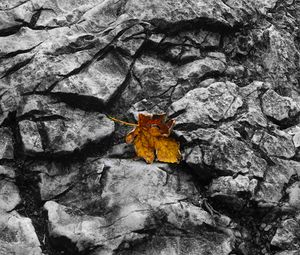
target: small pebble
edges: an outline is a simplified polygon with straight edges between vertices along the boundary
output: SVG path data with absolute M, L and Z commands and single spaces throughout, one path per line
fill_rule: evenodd
M 244 242 L 240 244 L 238 248 L 239 248 L 239 249 L 243 255 L 250 255 L 248 253 L 246 244 Z
M 242 236 L 240 232 L 239 231 L 235 231 L 235 233 L 234 233 L 237 238 L 241 238 Z
M 267 254 L 267 249 L 265 247 L 262 251 L 263 254 Z
M 199 84 L 199 87 L 207 87 L 213 83 L 217 81 L 213 78 L 209 78 L 211 79 L 207 79 L 203 81 Z
M 243 239 L 245 239 L 249 238 L 249 234 L 248 234 L 247 230 L 243 229 L 242 234 Z
M 273 227 L 271 225 L 267 225 L 264 229 L 264 231 L 268 231 Z

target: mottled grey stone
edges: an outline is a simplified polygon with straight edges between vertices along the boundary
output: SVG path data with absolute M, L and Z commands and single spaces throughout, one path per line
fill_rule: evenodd
M 289 97 L 283 97 L 279 95 L 273 90 L 268 90 L 262 97 L 262 107 L 265 114 L 279 121 L 295 116 L 296 114 L 300 112 L 300 105 L 299 105 Z
M 8 180 L 2 179 L 4 180 L 0 180 L 0 214 L 2 210 L 3 211 L 9 212 L 13 210 L 21 201 L 21 198 L 19 194 L 19 190 L 17 186 L 10 180 Z
M 12 138 L 13 135 L 10 129 L 8 128 L 0 128 L 0 159 L 13 159 L 14 157 L 13 136 Z
M 42 251 L 40 247 L 40 243 L 33 227 L 31 219 L 24 217 L 20 216 L 16 211 L 13 211 L 9 213 L 0 213 L 0 227 L 2 230 L 0 234 L 0 254 L 13 255 L 42 255 Z
M 217 82 L 212 84 L 206 88 L 198 88 L 190 91 L 182 98 L 175 102 L 170 106 L 169 113 L 172 114 L 179 114 L 176 120 L 178 125 L 180 124 L 201 126 L 214 125 L 221 120 L 225 120 L 235 115 L 237 111 L 243 104 L 242 99 L 238 94 L 237 90 L 237 86 L 233 83 L 229 82 Z
M 92 113 L 94 112 L 88 113 L 79 109 L 72 108 L 63 103 L 55 104 L 53 99 L 47 97 L 35 96 L 28 96 L 17 114 L 20 116 L 28 115 L 41 119 L 37 121 L 24 120 L 19 123 L 20 130 L 25 152 L 29 154 L 40 153 L 68 154 L 73 152 L 77 149 L 82 149 L 90 143 L 98 143 L 112 134 L 114 130 L 114 123 L 102 114 Z
M 147 235 L 147 229 L 158 229 L 166 223 L 178 229 L 184 229 L 188 231 L 194 228 L 200 228 L 205 225 L 214 225 L 214 221 L 207 212 L 185 200 L 188 198 L 192 199 L 197 193 L 194 186 L 185 173 L 180 172 L 175 175 L 171 173 L 166 164 L 157 164 L 147 165 L 141 162 L 134 162 L 130 160 L 110 159 L 91 159 L 86 167 L 94 165 L 94 171 L 89 174 L 90 181 L 86 183 L 81 183 L 78 188 L 74 187 L 65 196 L 60 198 L 60 204 L 50 200 L 44 206 L 48 213 L 50 237 L 54 238 L 65 237 L 76 246 L 76 250 L 83 251 L 91 247 L 100 246 L 97 251 L 112 254 L 125 240 L 129 243 L 143 240 Z M 195 251 L 200 250 L 205 251 L 215 242 L 207 235 L 205 243 L 201 242 L 192 249 Z M 225 250 L 231 250 L 230 236 L 219 235 L 220 242 Z M 84 192 L 88 195 L 92 191 L 96 191 L 100 180 L 102 192 L 95 193 L 93 197 L 84 197 Z M 74 207 L 83 211 L 90 211 L 89 216 L 76 213 L 70 213 Z M 201 236 L 195 236 L 195 240 L 199 240 L 206 235 L 205 231 Z M 97 204 L 102 206 L 102 211 L 92 207 Z M 164 221 L 160 221 L 160 215 L 165 215 Z M 178 186 L 178 178 L 180 178 L 180 186 Z M 208 241 L 209 245 L 204 244 Z
M 298 233 L 299 233 L 300 226 L 298 222 L 296 220 L 292 219 L 289 219 L 282 221 L 280 226 L 277 230 L 275 235 L 274 236 L 271 241 L 271 245 L 273 245 L 282 248 L 289 248 L 291 247 L 292 249 L 299 248 L 299 246 L 296 241 Z

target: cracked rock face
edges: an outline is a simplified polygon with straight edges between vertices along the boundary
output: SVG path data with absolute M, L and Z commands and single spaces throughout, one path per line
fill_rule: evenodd
M 210 237 L 210 233 L 205 230 L 206 225 L 214 226 L 214 221 L 210 214 L 191 202 L 197 193 L 193 184 L 188 180 L 188 176 L 182 172 L 169 172 L 168 165 L 160 164 L 146 165 L 141 162 L 133 162 L 129 160 L 109 159 L 102 159 L 92 162 L 94 171 L 89 174 L 99 175 L 86 183 L 77 184 L 84 187 L 75 187 L 70 191 L 74 196 L 62 196 L 58 199 L 63 205 L 50 201 L 44 206 L 48 213 L 50 234 L 54 238 L 60 236 L 66 237 L 80 251 L 84 251 L 89 248 L 100 246 L 96 251 L 112 254 L 118 247 L 147 239 L 151 232 L 160 231 L 162 238 L 166 238 L 166 243 L 160 245 L 159 249 L 166 249 L 170 251 L 175 248 L 170 247 L 168 235 L 169 231 L 176 232 L 188 233 L 194 229 L 204 229 L 196 235 L 188 242 L 195 242 L 204 238 L 207 239 L 207 243 L 200 242 L 191 250 L 195 251 L 204 251 L 203 245 L 209 246 L 213 241 Z M 231 237 L 220 233 L 218 241 L 221 247 L 213 248 L 216 252 L 223 250 L 220 254 L 224 254 L 231 249 Z M 95 199 L 90 198 L 86 202 L 82 196 L 83 192 L 89 193 L 95 191 L 99 183 L 104 184 Z M 147 255 L 153 252 L 146 241 L 145 247 Z M 76 212 L 76 208 L 86 212 L 86 216 Z M 184 244 L 187 240 L 183 239 L 178 242 Z
M 80 150 L 89 143 L 92 142 L 96 143 L 110 136 L 114 130 L 114 123 L 102 114 L 92 113 L 87 113 L 78 109 L 73 109 L 64 104 L 51 99 L 38 96 L 27 96 L 18 113 L 19 119 L 24 119 L 19 122 L 19 128 L 24 148 L 24 152 L 27 154 L 43 153 L 62 154 L 66 154 L 74 152 L 76 150 Z
M 36 234 L 34 228 L 30 219 L 20 216 L 15 210 L 10 213 L 1 213 L 0 220 L 0 226 L 2 230 L 0 236 L 0 252 L 3 254 L 23 254 L 38 255 L 43 253 L 40 247 L 40 243 Z
M 238 254 L 299 255 L 300 171 L 300 93 L 299 89 L 300 51 L 299 29 L 300 1 L 260 0 L 169 0 L 165 1 L 127 0 L 42 0 L 2 0 L 0 7 L 0 254 L 37 255 L 77 254 L 96 255 L 154 254 L 161 255 L 205 254 L 222 255 Z M 136 157 L 133 146 L 124 144 L 124 136 L 131 130 L 126 126 L 115 124 L 109 117 L 134 123 L 139 112 L 154 113 L 166 113 L 177 121 L 172 136 L 181 143 L 182 161 L 177 165 L 156 163 L 149 165 Z
M 206 88 L 198 88 L 190 91 L 183 97 L 177 101 L 172 104 L 170 114 L 177 114 L 183 112 L 177 118 L 178 125 L 182 124 L 186 125 L 207 126 L 213 125 L 218 121 L 227 119 L 234 116 L 237 112 L 238 108 L 242 106 L 242 99 L 238 96 L 237 91 L 237 86 L 234 84 L 229 82 L 225 83 L 221 82 L 217 82 L 212 84 Z
M 268 116 L 280 121 L 296 115 L 298 114 L 300 110 L 300 106 L 295 102 L 288 97 L 283 97 L 279 95 L 274 91 L 270 90 L 264 94 L 262 98 L 262 105 L 264 113 Z
M 13 159 L 14 156 L 13 139 L 12 133 L 10 129 L 6 128 L 1 128 L 0 131 L 1 140 L 0 149 L 0 158 L 3 159 Z

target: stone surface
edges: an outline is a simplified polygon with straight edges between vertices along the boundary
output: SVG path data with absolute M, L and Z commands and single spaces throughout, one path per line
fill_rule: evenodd
M 138 18 L 149 21 L 156 20 L 163 20 L 162 24 L 169 24 L 191 20 L 201 19 L 211 21 L 222 24 L 224 27 L 228 26 L 232 26 L 239 22 L 247 21 L 242 19 L 248 15 L 254 14 L 255 10 L 243 1 L 238 2 L 232 1 L 226 4 L 221 1 L 214 1 L 210 2 L 206 1 L 193 1 L 189 2 L 173 1 L 168 1 L 163 3 L 156 1 L 150 4 L 146 1 L 142 1 L 138 2 L 134 0 L 126 2 L 125 11 L 129 16 Z M 256 1 L 250 1 L 256 4 L 263 12 L 268 9 L 273 7 L 275 0 L 267 4 L 261 1 L 257 5 Z M 175 11 L 179 9 L 183 10 L 181 12 Z
M 205 225 L 217 226 L 210 214 L 189 202 L 197 193 L 195 188 L 184 172 L 168 173 L 168 166 L 163 164 L 146 165 L 142 162 L 132 162 L 131 160 L 109 159 L 99 159 L 89 160 L 90 163 L 86 162 L 85 168 L 94 169 L 86 175 L 87 180 L 79 183 L 63 196 L 59 200 L 62 205 L 52 201 L 47 202 L 44 206 L 48 213 L 50 236 L 59 243 L 60 238 L 65 237 L 72 245 L 76 246 L 75 250 L 82 251 L 96 247 L 97 251 L 111 254 L 126 243 L 133 244 L 148 237 L 148 231 L 161 231 L 161 235 L 166 238 L 166 243 L 159 249 L 170 249 L 169 244 L 168 231 L 174 232 L 180 242 L 185 243 L 185 236 L 189 237 L 188 233 L 194 233 L 195 237 L 186 239 L 195 244 L 190 248 L 193 253 L 200 251 L 205 252 L 208 248 L 226 255 L 231 249 L 231 240 L 232 236 L 219 233 L 218 247 L 214 246 L 215 240 L 211 239 L 210 234 L 205 232 Z M 79 211 L 85 211 L 94 216 L 83 216 Z M 152 252 L 152 248 L 146 245 L 146 254 Z M 199 232 L 195 230 L 204 227 L 204 232 Z M 183 233 L 178 235 L 177 231 Z M 95 193 L 92 197 L 91 192 Z
M 293 219 L 289 219 L 282 221 L 282 222 L 280 226 L 277 230 L 275 235 L 271 241 L 271 245 L 282 248 L 286 248 L 293 249 L 298 248 L 299 250 L 299 245 L 297 241 L 298 236 L 300 227 L 299 222 Z
M 230 176 L 220 177 L 212 182 L 209 188 L 209 193 L 210 191 L 212 193 L 211 197 L 224 197 L 228 199 L 236 197 L 238 197 L 240 193 L 244 195 L 248 193 L 251 194 L 249 195 L 253 194 L 255 189 L 257 185 L 257 180 L 253 179 L 254 180 L 249 180 L 249 178 L 245 176 L 239 175 L 235 178 L 234 178 Z
M 274 203 L 279 202 L 282 198 L 282 192 L 284 187 L 289 181 L 292 175 L 299 174 L 298 172 L 300 168 L 299 162 L 295 162 L 273 158 L 272 159 L 275 165 L 269 166 L 267 170 L 265 175 L 264 182 L 260 184 L 260 186 L 256 194 L 256 199 L 259 201 L 264 201 L 268 203 Z
M 289 195 L 289 201 L 288 201 L 290 205 L 297 208 L 298 210 L 300 207 L 300 184 L 298 181 L 288 188 L 287 192 Z
M 299 35 L 300 13 L 299 1 L 233 0 L 151 0 L 57 0 L 53 1 L 23 0 L 3 0 L 0 4 L 0 188 L 0 205 L 3 222 L 2 232 L 14 228 L 1 242 L 0 254 L 75 254 L 80 253 L 89 255 L 120 254 L 221 254 L 297 254 L 300 246 L 297 225 L 299 221 L 300 123 L 299 73 L 300 61 Z M 171 135 L 180 142 L 182 161 L 177 165 L 156 164 L 148 165 L 135 159 L 134 146 L 124 144 L 124 138 L 131 128 L 110 121 L 109 116 L 132 123 L 140 112 L 167 114 L 177 122 Z M 41 243 L 28 241 L 23 235 L 23 216 L 32 219 L 29 237 L 35 232 Z M 15 236 L 19 238 L 15 243 L 8 239 Z
M 10 36 L 5 37 L 1 40 L 2 44 L 1 43 L 0 53 L 1 51 L 0 57 L 6 56 L 10 54 L 12 54 L 16 52 L 25 52 L 35 48 L 36 47 L 46 40 L 49 35 L 46 31 L 41 31 L 33 30 L 29 28 L 25 27 L 23 27 L 17 33 Z M 18 43 L 18 40 L 22 40 L 22 44 Z
M 224 83 L 222 82 L 218 82 L 212 84 L 206 88 L 199 88 L 189 91 L 184 97 L 177 101 L 172 104 L 169 111 L 169 114 L 180 114 L 176 119 L 178 125 L 182 124 L 186 125 L 207 126 L 213 125 L 222 120 L 225 120 L 235 115 L 237 111 L 242 105 L 242 100 L 237 91 L 237 87 L 234 83 L 228 82 Z
M 189 91 L 193 88 L 199 87 L 199 83 L 206 77 L 216 74 L 221 74 L 225 69 L 226 60 L 224 54 L 219 54 L 222 56 L 212 56 L 197 60 L 175 68 L 172 64 L 147 55 L 143 56 L 135 62 L 133 70 L 134 76 L 137 80 L 139 85 L 137 88 L 133 89 L 134 93 L 133 97 L 144 98 L 139 103 L 134 104 L 131 111 L 148 111 L 148 109 L 155 110 L 163 112 L 167 105 L 181 98 Z M 179 52 L 178 55 L 182 57 L 184 53 Z M 149 96 L 152 101 L 146 100 Z M 168 45 L 168 41 L 162 42 Z M 181 59 L 175 61 L 181 62 Z M 165 46 L 159 46 L 163 48 Z M 204 85 L 203 87 L 208 87 Z
M 293 142 L 296 148 L 299 148 L 300 146 L 300 128 L 298 125 L 293 127 L 286 129 L 288 130 L 285 130 L 288 134 L 292 136 Z
M 90 66 L 86 71 L 86 72 L 74 75 L 58 83 L 52 91 L 55 93 L 75 94 L 83 96 L 90 97 L 97 98 L 102 103 L 106 105 L 125 81 L 129 70 L 129 60 L 123 59 L 121 55 L 117 53 L 111 53 L 103 59 L 98 61 Z
M 211 74 L 222 74 L 224 71 L 226 62 L 225 55 L 223 55 L 223 61 L 219 58 L 214 59 L 213 57 L 207 57 L 203 59 L 193 61 L 193 62 L 184 65 L 180 67 L 178 71 L 179 79 L 187 80 L 192 83 L 197 84 L 197 82 L 201 81 L 202 78 Z
M 148 56 L 143 56 L 138 60 L 136 61 L 133 70 L 134 75 L 138 80 L 141 88 L 139 89 L 145 97 L 150 95 L 154 97 L 162 94 L 169 89 L 175 86 L 177 82 L 176 76 L 174 75 L 175 71 L 172 66 L 173 65 L 168 64 L 163 61 L 159 61 L 155 58 Z M 143 88 L 147 88 L 147 90 L 143 90 Z
M 37 124 L 35 122 L 27 120 L 22 120 L 19 124 L 20 133 L 22 138 L 22 142 L 26 153 L 39 153 L 43 152 L 43 147 L 41 138 L 39 133 L 38 130 Z
M 16 212 L 14 211 L 10 213 L 0 213 L 0 226 L 1 230 L 0 239 L 0 250 L 1 254 L 14 255 L 12 254 L 25 255 L 25 254 L 32 255 L 41 255 L 42 253 L 40 246 L 40 243 L 36 234 L 34 228 L 30 219 L 21 216 Z
M 0 124 L 2 125 L 8 118 L 10 113 L 11 113 L 17 110 L 18 104 L 19 106 L 20 97 L 19 93 L 18 93 L 16 88 L 12 87 L 10 87 L 7 83 L 0 81 L 0 90 L 1 94 L 0 109 Z
M 256 81 L 254 81 L 248 85 L 239 89 L 240 94 L 241 94 L 244 99 L 245 104 L 247 107 L 247 111 L 243 113 L 239 121 L 242 124 L 247 123 L 254 127 L 256 126 L 267 127 L 268 125 L 268 121 L 261 108 L 261 102 L 260 97 L 264 90 L 269 88 L 270 84 L 262 82 Z
M 3 165 L 0 165 L 0 176 L 5 177 L 9 177 L 7 178 L 14 179 L 16 177 L 15 170 L 14 168 Z
M 259 177 L 263 177 L 266 170 L 266 164 L 265 160 L 255 155 L 255 153 L 244 143 L 239 140 L 240 137 L 238 133 L 234 132 L 232 128 L 224 126 L 224 128 L 219 130 L 212 129 L 197 129 L 191 132 L 181 131 L 176 131 L 177 135 L 181 136 L 189 142 L 194 141 L 199 141 L 199 147 L 191 147 L 192 151 L 189 149 L 186 150 L 186 161 L 201 175 L 205 165 L 216 169 L 224 174 L 233 173 L 246 173 L 252 176 Z M 239 156 L 243 154 L 243 158 Z
M 28 116 L 27 118 L 33 118 L 34 121 L 23 119 L 19 124 L 22 140 L 24 147 L 25 153 L 31 154 L 38 153 L 57 153 L 64 154 L 71 153 L 78 149 L 81 150 L 90 143 L 99 143 L 104 139 L 111 135 L 114 130 L 114 123 L 102 114 L 90 113 L 88 114 L 81 110 L 69 107 L 63 103 L 58 104 L 51 98 L 36 96 L 30 96 L 25 98 L 25 102 L 19 110 L 18 115 L 23 118 L 22 116 Z
M 300 106 L 295 102 L 288 97 L 283 97 L 279 95 L 274 91 L 272 90 L 268 90 L 262 97 L 262 105 L 264 113 L 268 116 L 280 121 L 294 116 L 300 112 Z
M 292 251 L 285 251 L 276 253 L 275 255 L 299 255 L 300 253 L 300 251 L 294 250 Z
M 287 31 L 281 31 L 277 30 L 274 26 L 270 26 L 266 31 L 266 35 L 269 41 L 269 45 L 268 50 L 264 53 L 263 58 L 263 64 L 269 73 L 270 77 L 269 79 L 274 83 L 274 86 L 281 86 L 289 89 L 293 89 L 292 88 L 295 78 L 294 72 L 299 64 L 299 59 L 296 58 L 300 55 L 299 54 L 295 44 L 293 40 L 293 36 Z M 286 71 L 292 74 L 291 75 L 287 75 Z
M 14 155 L 14 150 L 13 146 L 12 133 L 8 128 L 0 128 L 0 135 L 1 139 L 0 144 L 0 159 L 13 159 Z
M 261 149 L 265 151 L 268 155 L 273 156 L 275 156 L 287 158 L 292 158 L 295 154 L 295 147 L 291 136 L 290 136 L 286 133 L 279 130 L 275 130 L 277 131 L 272 134 L 261 131 L 257 131 L 254 135 L 252 139 L 253 143 L 259 145 Z
M 0 213 L 1 211 L 5 211 L 7 212 L 11 211 L 21 202 L 21 198 L 19 194 L 19 190 L 17 186 L 11 181 L 8 181 L 4 179 L 5 180 L 0 180 Z

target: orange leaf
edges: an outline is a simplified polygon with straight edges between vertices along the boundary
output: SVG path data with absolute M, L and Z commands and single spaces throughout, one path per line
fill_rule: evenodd
M 179 148 L 179 143 L 173 138 L 169 137 L 172 129 L 175 123 L 175 120 L 167 120 L 166 114 L 153 115 L 151 114 L 138 114 L 138 123 L 134 129 L 126 135 L 126 143 L 133 143 L 135 148 L 136 153 L 138 157 L 144 158 L 147 163 L 153 163 L 156 154 L 157 159 L 162 162 L 173 163 L 179 163 L 181 156 Z
M 155 147 L 156 151 L 157 159 L 162 162 L 175 163 L 179 163 L 181 156 L 179 149 L 179 144 L 174 138 L 168 137 L 160 137 L 156 140 Z

